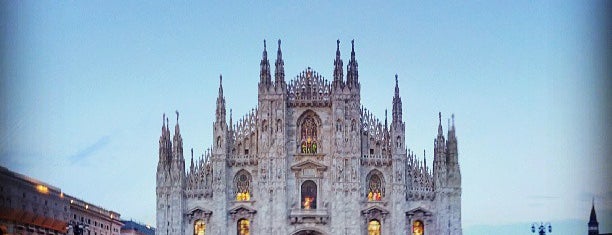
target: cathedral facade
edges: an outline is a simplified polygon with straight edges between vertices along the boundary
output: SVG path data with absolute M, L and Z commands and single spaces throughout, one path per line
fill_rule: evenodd
M 257 106 L 237 121 L 233 122 L 231 110 L 227 116 L 221 76 L 216 104 L 216 117 L 213 126 L 213 145 L 203 156 L 194 159 L 192 150 L 189 165 L 186 169 L 178 118 L 172 138 L 168 118 L 164 117 L 159 145 L 156 191 L 157 235 L 223 235 L 227 234 L 248 235 L 300 235 L 304 234 L 347 235 L 447 234 L 461 235 L 461 179 L 454 123 L 449 124 L 446 137 L 443 132 L 440 114 L 437 136 L 434 140 L 434 159 L 432 169 L 405 146 L 405 124 L 402 118 L 402 103 L 396 74 L 394 96 L 388 97 L 392 104 L 391 120 L 379 120 L 360 104 L 360 85 L 353 41 L 350 58 L 345 74 L 338 44 L 331 83 L 309 67 L 290 80 L 285 80 L 284 63 L 279 39 L 274 75 L 272 76 L 265 43 L 261 63 Z

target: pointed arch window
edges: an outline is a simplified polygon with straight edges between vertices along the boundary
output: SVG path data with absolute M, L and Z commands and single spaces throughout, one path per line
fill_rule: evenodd
M 251 188 L 251 184 L 252 180 L 251 176 L 248 172 L 244 170 L 240 170 L 236 175 L 234 179 L 235 188 L 236 196 L 236 201 L 250 201 L 251 197 L 252 197 Z
M 367 197 L 368 201 L 381 201 L 384 196 L 384 192 L 383 183 L 382 177 L 379 172 L 375 171 L 369 173 L 367 178 L 368 180 L 368 185 L 366 186 L 368 191 L 367 193 Z
M 301 127 L 301 153 L 316 153 L 317 151 L 318 144 L 317 127 L 315 120 L 311 117 L 306 117 L 303 121 Z
M 424 235 L 424 225 L 422 221 L 420 220 L 415 220 L 412 227 L 412 234 L 415 235 Z
M 370 220 L 368 224 L 368 229 L 367 227 L 368 233 L 368 235 L 380 235 L 381 233 L 381 225 L 379 221 L 377 220 Z
M 381 186 L 382 183 L 380 177 L 375 174 L 370 177 L 369 185 L 368 186 L 369 190 L 368 195 L 368 201 L 380 201 L 382 197 L 382 193 Z
M 246 219 L 240 219 L 237 223 L 237 235 L 250 235 L 250 221 Z
M 301 191 L 301 208 L 304 209 L 316 209 L 317 205 L 317 186 L 312 180 L 308 180 L 303 183 L 302 182 Z
M 201 220 L 196 220 L 194 224 L 194 235 L 205 235 L 206 227 L 206 225 L 203 220 L 199 219 Z

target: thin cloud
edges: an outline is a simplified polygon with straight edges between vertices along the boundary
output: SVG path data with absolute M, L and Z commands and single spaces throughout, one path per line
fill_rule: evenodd
M 70 162 L 73 164 L 89 157 L 96 152 L 105 147 L 110 143 L 110 137 L 108 136 L 103 136 L 94 143 L 86 148 L 79 151 L 75 154 L 69 157 Z

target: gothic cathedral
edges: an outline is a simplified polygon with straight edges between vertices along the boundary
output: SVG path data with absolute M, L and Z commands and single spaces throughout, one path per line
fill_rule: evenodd
M 258 89 L 258 105 L 235 123 L 230 110 L 228 124 L 221 77 L 216 105 L 216 119 L 213 125 L 213 146 L 201 157 L 194 159 L 192 150 L 190 163 L 186 170 L 178 118 L 171 139 L 168 118 L 164 117 L 160 139 L 156 189 L 157 198 L 156 211 L 158 235 L 262 235 L 300 235 L 304 234 L 339 235 L 405 235 L 442 234 L 461 235 L 461 179 L 454 123 L 450 124 L 445 138 L 440 116 L 437 136 L 434 140 L 434 160 L 432 169 L 405 146 L 405 124 L 402 118 L 402 103 L 396 74 L 391 119 L 388 124 L 386 112 L 383 123 L 361 105 L 358 69 L 353 43 L 345 80 L 338 42 L 332 82 L 328 81 L 310 67 L 300 73 L 292 80 L 286 83 L 280 40 L 279 41 L 273 81 L 267 54 L 265 40 Z

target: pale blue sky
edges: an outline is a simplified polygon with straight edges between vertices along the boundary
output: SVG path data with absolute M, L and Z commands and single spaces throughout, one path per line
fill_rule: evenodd
M 287 79 L 291 79 L 308 66 L 328 79 L 332 77 L 336 40 L 340 38 L 343 61 L 348 62 L 351 39 L 355 39 L 355 48 L 359 66 L 363 105 L 382 119 L 385 109 L 391 109 L 394 74 L 398 73 L 407 132 L 407 147 L 420 154 L 425 148 L 430 167 L 438 112 L 446 118 L 455 112 L 463 186 L 462 218 L 466 234 L 488 234 L 482 228 L 526 227 L 527 235 L 530 222 L 545 220 L 569 225 L 553 234 L 571 234 L 585 230 L 592 197 L 595 197 L 602 230 L 612 232 L 612 192 L 606 183 L 611 181 L 609 160 L 610 124 L 605 111 L 610 86 L 604 51 L 610 47 L 604 33 L 607 6 L 601 2 L 555 1 L 461 2 L 337 2 L 319 1 L 269 2 L 151 3 L 147 1 L 83 2 L 15 1 L 1 3 L 1 70 L 0 165 L 59 187 L 65 192 L 146 223 L 155 224 L 155 174 L 162 113 L 181 112 L 180 124 L 186 153 L 192 146 L 198 156 L 210 145 L 219 74 L 223 74 L 227 107 L 233 109 L 235 121 L 256 105 L 257 86 L 263 39 L 269 40 L 271 61 L 275 59 L 276 40 L 281 38 Z

